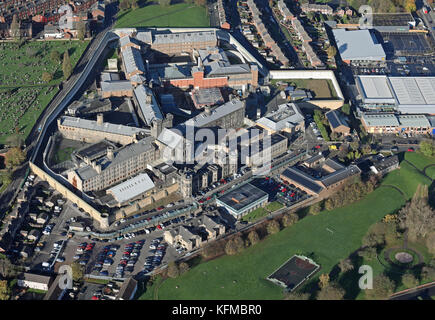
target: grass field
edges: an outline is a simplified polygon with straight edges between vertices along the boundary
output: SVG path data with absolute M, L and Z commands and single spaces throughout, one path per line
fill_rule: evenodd
M 257 220 L 267 215 L 284 207 L 285 206 L 280 203 L 276 201 L 269 203 L 265 208 L 261 207 L 256 209 L 245 216 L 241 219 L 243 221 L 252 222 Z
M 278 82 L 282 82 L 290 84 L 294 83 L 298 89 L 307 89 L 311 90 L 314 94 L 314 99 L 335 99 L 337 96 L 332 83 L 330 79 L 281 79 L 279 80 L 271 80 L 271 84 L 275 86 Z
M 61 163 L 67 160 L 69 160 L 71 159 L 71 155 L 72 153 L 75 149 L 71 147 L 69 147 L 62 149 L 58 149 L 54 157 L 54 160 L 56 164 Z
M 116 28 L 133 27 L 209 27 L 210 24 L 206 9 L 193 4 L 179 3 L 165 7 L 155 4 L 149 5 L 133 10 L 127 10 L 119 13 L 115 26 Z
M 158 289 L 152 287 L 142 295 L 141 299 L 265 299 L 283 299 L 282 289 L 264 279 L 292 255 L 298 253 L 308 255 L 321 265 L 321 271 L 305 285 L 310 286 L 317 281 L 318 274 L 329 273 L 340 260 L 347 257 L 361 246 L 362 239 L 370 226 L 380 220 L 387 214 L 394 213 L 405 203 L 405 198 L 394 188 L 378 188 L 362 200 L 345 207 L 328 212 L 323 212 L 315 216 L 307 216 L 292 227 L 287 228 L 234 256 L 224 256 L 220 258 L 199 264 L 178 278 L 165 280 Z M 419 178 L 417 173 L 411 170 L 409 166 L 402 166 L 398 175 L 396 170 L 389 174 L 385 180 L 402 190 L 406 189 L 411 194 L 416 183 L 410 184 L 408 179 Z M 427 183 L 427 179 L 420 178 L 422 182 Z M 358 283 L 347 283 L 357 287 Z M 358 288 L 354 296 L 358 295 Z M 390 178 L 393 174 L 394 179 Z
M 61 62 L 57 63 L 50 60 L 50 55 L 52 51 L 56 50 L 62 55 L 68 48 L 72 64 L 75 65 L 87 46 L 89 42 L 73 41 L 32 41 L 20 46 L 17 42 L 4 42 L 0 44 L 0 59 L 3 63 L 0 74 L 0 143 L 7 143 L 7 139 L 11 134 L 18 133 L 24 138 L 26 138 L 40 114 L 49 102 L 58 91 L 58 86 L 61 81 L 63 76 Z M 48 83 L 42 81 L 42 72 L 50 72 L 53 76 L 53 80 Z

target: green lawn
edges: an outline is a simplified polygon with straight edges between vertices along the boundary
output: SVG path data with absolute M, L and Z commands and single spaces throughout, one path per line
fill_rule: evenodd
M 284 207 L 284 205 L 279 202 L 275 201 L 270 203 L 264 208 L 268 211 L 271 212 L 272 212 L 276 211 Z
M 206 8 L 197 6 L 193 4 L 179 3 L 165 7 L 155 4 L 132 10 L 127 10 L 119 13 L 115 26 L 116 28 L 133 27 L 209 27 L 210 23 Z
M 0 60 L 3 62 L 0 74 L 0 114 L 2 115 L 0 119 L 0 143 L 6 143 L 9 136 L 18 132 L 25 139 L 41 113 L 56 93 L 63 76 L 61 62 L 57 63 L 51 60 L 50 55 L 52 51 L 57 50 L 61 55 L 68 49 L 72 64 L 75 65 L 85 49 L 89 41 L 30 41 L 20 47 L 16 42 L 5 42 L 0 44 Z M 47 84 L 42 81 L 42 72 L 49 72 L 53 74 L 53 80 Z
M 276 85 L 277 82 L 282 82 L 290 84 L 294 83 L 298 89 L 306 89 L 311 90 L 314 94 L 314 99 L 337 99 L 337 94 L 335 91 L 331 80 L 327 79 L 275 79 L 270 81 L 272 85 Z
M 435 157 L 427 157 L 420 153 L 416 152 L 405 152 L 405 159 L 409 161 L 417 167 L 418 169 L 423 170 L 426 166 L 431 164 L 435 164 Z
M 54 160 L 56 164 L 61 163 L 63 162 L 71 159 L 71 155 L 72 153 L 75 149 L 71 147 L 69 147 L 62 149 L 58 149 L 54 157 Z
M 254 210 L 248 214 L 246 216 L 242 217 L 241 221 L 245 221 L 249 222 L 257 220 L 265 216 L 269 213 L 265 208 L 261 207 Z
M 274 271 L 291 256 L 298 253 L 309 255 L 323 268 L 306 286 L 313 285 L 320 273 L 329 273 L 340 260 L 347 257 L 361 246 L 362 239 L 370 226 L 380 220 L 387 214 L 394 213 L 404 205 L 406 199 L 394 188 L 378 188 L 362 200 L 345 207 L 323 212 L 315 216 L 307 216 L 291 227 L 287 228 L 234 256 L 226 256 L 194 266 L 190 271 L 176 279 L 166 279 L 157 291 L 153 286 L 139 299 L 149 299 L 153 298 L 168 299 L 283 299 L 283 293 L 281 288 L 264 279 Z M 429 183 L 428 179 L 423 178 L 409 166 L 402 164 L 400 171 L 396 170 L 389 174 L 383 183 L 393 184 L 408 194 L 413 195 L 418 182 Z M 354 289 L 358 282 L 348 282 Z M 408 179 L 417 179 L 416 183 Z M 377 272 L 381 272 L 383 268 L 379 268 Z

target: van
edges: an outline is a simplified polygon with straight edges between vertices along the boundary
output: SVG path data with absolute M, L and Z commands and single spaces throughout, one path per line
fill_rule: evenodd
M 44 262 L 41 264 L 43 265 L 41 266 L 46 268 L 50 267 L 50 264 L 48 262 Z

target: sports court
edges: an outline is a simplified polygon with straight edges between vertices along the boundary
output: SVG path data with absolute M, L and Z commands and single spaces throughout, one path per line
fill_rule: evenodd
M 294 290 L 307 280 L 315 273 L 317 272 L 320 266 L 310 259 L 304 256 L 294 255 L 267 278 L 269 280 L 281 286 L 290 291 Z

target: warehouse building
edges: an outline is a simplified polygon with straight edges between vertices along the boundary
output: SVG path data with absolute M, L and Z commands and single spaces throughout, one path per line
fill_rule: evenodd
M 384 113 L 380 114 L 372 114 L 366 113 L 361 116 L 361 121 L 366 131 L 373 134 L 391 134 L 404 133 L 413 135 L 414 134 L 420 135 L 423 134 L 428 134 L 432 133 L 432 126 L 426 115 L 419 114 L 415 115 L 388 114 Z
M 379 43 L 374 34 L 367 29 L 349 31 L 345 29 L 335 29 L 332 30 L 342 61 L 350 65 L 356 63 L 368 65 L 374 62 L 384 62 L 386 58 L 386 54 L 381 43 Z
M 356 83 L 361 99 L 361 103 L 360 108 L 368 110 L 389 110 L 398 112 L 404 114 L 430 114 L 435 115 L 435 77 L 391 77 L 379 75 L 380 76 L 357 76 Z

